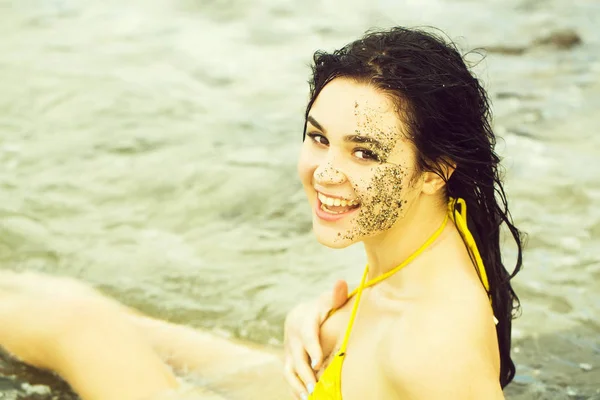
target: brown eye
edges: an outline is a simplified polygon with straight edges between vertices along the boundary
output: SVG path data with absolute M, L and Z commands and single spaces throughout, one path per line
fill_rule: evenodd
M 316 133 L 308 133 L 307 136 L 308 136 L 316 143 L 322 145 L 329 145 L 329 143 L 328 139 L 324 136 L 320 134 Z
M 371 150 L 363 149 L 358 149 L 354 151 L 354 155 L 358 158 L 362 160 L 365 160 L 380 161 L 380 157 L 372 151 Z

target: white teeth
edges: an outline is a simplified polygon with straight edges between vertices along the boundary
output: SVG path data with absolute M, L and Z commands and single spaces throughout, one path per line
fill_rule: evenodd
M 331 198 L 326 196 L 321 193 L 318 193 L 318 197 L 322 204 L 329 206 L 353 206 L 358 204 L 359 203 L 355 200 L 347 200 L 336 198 Z

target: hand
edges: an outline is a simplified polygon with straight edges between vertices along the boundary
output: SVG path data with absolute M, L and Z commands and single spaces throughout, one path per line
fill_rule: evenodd
M 17 273 L 6 271 L 0 271 L 0 346 L 23 362 L 37 367 L 51 369 L 51 357 L 55 352 L 59 339 L 67 335 L 69 326 L 75 318 L 74 314 L 87 315 L 92 314 L 91 304 L 100 305 L 106 309 L 112 308 L 117 309 L 117 305 L 86 285 L 73 279 L 58 277 L 36 273 Z
M 284 374 L 294 393 L 298 399 L 305 399 L 312 391 L 316 382 L 315 370 L 319 369 L 323 361 L 323 356 L 319 338 L 321 326 L 327 318 L 331 310 L 341 307 L 348 301 L 348 286 L 345 281 L 340 280 L 335 283 L 332 291 L 323 294 L 313 301 L 296 306 L 286 317 L 284 330 L 285 365 Z

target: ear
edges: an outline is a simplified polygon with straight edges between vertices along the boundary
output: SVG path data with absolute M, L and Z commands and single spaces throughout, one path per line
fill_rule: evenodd
M 456 163 L 448 159 L 443 159 L 438 162 L 434 171 L 427 171 L 423 172 L 423 181 L 422 192 L 429 195 L 436 194 L 439 190 L 443 188 L 452 175 L 456 168 Z

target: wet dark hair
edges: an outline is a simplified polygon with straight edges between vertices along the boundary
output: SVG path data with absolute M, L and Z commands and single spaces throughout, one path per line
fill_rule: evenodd
M 496 139 L 491 127 L 491 115 L 487 93 L 480 83 L 470 72 L 456 46 L 439 35 L 423 30 L 397 27 L 390 30 L 369 32 L 362 38 L 332 53 L 318 51 L 314 56 L 313 74 L 310 83 L 310 99 L 306 111 L 304 132 L 309 111 L 321 90 L 333 79 L 341 77 L 372 85 L 383 93 L 391 96 L 401 111 L 400 117 L 410 129 L 409 136 L 417 149 L 419 170 L 433 171 L 444 177 L 444 167 L 454 164 L 456 168 L 446 183 L 446 195 L 464 199 L 468 207 L 468 225 L 476 240 L 488 277 L 494 314 L 499 321 L 496 327 L 501 361 L 500 383 L 503 388 L 514 379 L 515 366 L 510 356 L 512 319 L 520 308 L 519 300 L 510 284 L 510 279 L 518 273 L 522 264 L 523 236 L 513 223 L 499 171 L 500 158 L 494 151 Z M 506 226 L 517 245 L 517 261 L 512 273 L 505 268 L 500 251 L 500 228 L 503 222 Z

